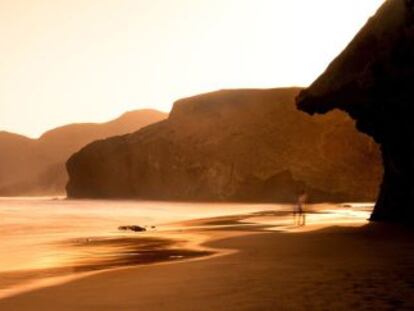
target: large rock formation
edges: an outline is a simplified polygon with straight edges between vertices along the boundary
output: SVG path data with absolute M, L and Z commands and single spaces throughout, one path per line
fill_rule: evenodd
M 72 156 L 67 163 L 70 180 L 67 187 L 68 196 L 74 198 L 133 198 L 171 200 L 285 202 L 295 200 L 297 191 L 306 187 L 313 201 L 369 201 L 375 198 L 381 174 L 380 156 L 377 145 L 368 137 L 355 130 L 353 121 L 344 113 L 336 112 L 315 118 L 297 110 L 294 100 L 300 89 L 284 89 L 254 90 L 225 90 L 184 99 L 176 102 L 168 119 L 140 130 L 135 133 L 94 142 Z
M 299 108 L 310 113 L 324 113 L 336 108 L 346 111 L 356 120 L 358 129 L 372 136 L 381 146 L 384 168 L 384 175 L 379 197 L 371 220 L 402 221 L 411 223 L 414 216 L 414 124 L 412 120 L 414 109 L 412 102 L 414 98 L 414 0 L 387 0 L 340 56 L 332 62 L 324 74 L 315 81 L 311 87 L 300 94 L 297 101 Z
M 38 139 L 32 139 L 22 136 L 5 132 L 0 132 L 0 196 L 35 195 L 51 195 L 64 194 L 68 177 L 66 172 L 65 163 L 69 156 L 87 144 L 95 140 L 136 131 L 140 128 L 166 118 L 166 114 L 152 110 L 138 110 L 126 113 L 119 118 L 109 122 L 100 124 L 89 123 L 68 125 L 47 132 Z

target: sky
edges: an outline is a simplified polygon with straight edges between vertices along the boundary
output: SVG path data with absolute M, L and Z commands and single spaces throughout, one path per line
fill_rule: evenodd
M 268 88 L 290 86 L 307 86 L 322 73 L 333 58 L 339 54 L 384 0 L 0 0 L 0 129 L 36 138 L 47 130 L 64 124 L 76 122 L 102 122 L 114 118 L 127 111 L 144 108 L 151 108 L 168 112 L 176 99 L 224 88 Z

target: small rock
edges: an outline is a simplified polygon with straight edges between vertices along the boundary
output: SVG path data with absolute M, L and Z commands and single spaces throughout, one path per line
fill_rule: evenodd
M 142 232 L 146 231 L 146 228 L 136 225 L 129 225 L 127 226 L 120 226 L 119 225 L 118 230 L 127 231 Z

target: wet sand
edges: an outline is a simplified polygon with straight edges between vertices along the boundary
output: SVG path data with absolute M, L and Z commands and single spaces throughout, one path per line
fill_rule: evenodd
M 0 234 L 2 238 L 0 245 L 0 299 L 37 288 L 54 285 L 81 277 L 88 276 L 98 271 L 118 269 L 124 267 L 180 260 L 209 255 L 214 251 L 199 246 L 210 237 L 204 234 L 199 234 L 195 231 L 183 230 L 180 222 L 196 218 L 243 213 L 250 213 L 266 207 L 266 205 L 243 204 L 212 204 L 168 202 L 72 200 L 54 200 L 50 198 L 0 198 Z M 121 225 L 138 225 L 147 229 L 144 233 L 118 229 Z M 283 209 L 286 207 L 272 205 L 273 209 Z
M 0 299 L 6 297 L 41 287 L 46 287 L 94 274 L 96 272 L 107 271 L 128 266 L 147 265 L 157 263 L 174 261 L 212 255 L 214 251 L 199 247 L 187 246 L 188 242 L 184 240 L 149 237 L 135 237 L 131 238 L 126 237 L 122 238 L 97 239 L 93 241 L 88 241 L 87 246 L 82 242 L 75 241 L 71 247 L 84 247 L 93 248 L 102 247 L 106 253 L 101 253 L 100 256 L 93 258 L 80 258 L 71 265 L 53 268 L 33 269 L 34 270 L 4 272 L 0 273 Z
M 188 230 L 210 236 L 210 241 L 203 246 L 216 250 L 217 254 L 201 259 L 122 269 L 101 273 L 73 281 L 0 300 L 0 310 L 219 310 L 414 310 L 414 234 L 412 230 L 394 225 L 371 224 L 361 221 L 326 221 L 286 230 L 286 226 L 275 225 L 281 219 L 270 212 L 254 215 L 221 217 L 184 223 Z

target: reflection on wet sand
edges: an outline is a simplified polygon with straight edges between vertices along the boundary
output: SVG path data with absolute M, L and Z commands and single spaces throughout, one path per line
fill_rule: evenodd
M 293 213 L 293 219 L 294 225 L 299 226 L 305 226 L 306 224 L 306 213 L 304 212 L 300 212 L 298 213 Z
M 34 269 L 23 271 L 9 271 L 0 273 L 0 299 L 3 290 L 3 294 L 11 292 L 8 289 L 21 286 L 27 283 L 31 283 L 49 278 L 53 278 L 70 276 L 74 274 L 118 268 L 123 267 L 194 258 L 213 254 L 213 251 L 198 249 L 189 249 L 185 248 L 186 241 L 175 240 L 166 238 L 146 237 L 128 237 L 106 238 L 97 237 L 99 238 L 84 238 L 68 240 L 59 243 L 61 248 L 70 248 L 73 252 L 78 248 L 82 248 L 75 260 L 66 266 L 55 268 Z
M 2 254 L 0 261 L 0 298 L 37 288 L 65 282 L 71 279 L 100 271 L 132 266 L 196 258 L 216 254 L 224 254 L 230 251 L 211 249 L 201 246 L 204 242 L 223 237 L 252 234 L 257 232 L 303 230 L 305 228 L 292 225 L 292 210 L 290 205 L 239 205 L 235 204 L 211 205 L 196 204 L 171 206 L 174 203 L 161 203 L 153 204 L 139 203 L 141 208 L 136 207 L 138 203 L 128 204 L 117 202 L 68 202 L 50 203 L 30 202 L 30 206 L 7 203 L 3 209 L 0 202 L 0 231 L 5 239 L 0 248 Z M 336 222 L 363 225 L 372 207 L 365 208 L 339 207 L 332 205 L 315 205 L 306 210 L 306 230 L 319 227 L 324 223 L 331 225 Z M 157 230 L 146 232 L 121 232 L 117 230 L 119 225 L 132 224 L 157 225 Z M 30 207 L 30 215 L 26 210 Z
M 124 237 L 126 238 L 94 239 L 88 239 L 87 241 L 77 240 L 72 242 L 72 247 L 87 247 L 92 252 L 98 253 L 97 257 L 92 254 L 82 256 L 73 266 L 74 272 L 81 272 L 95 270 L 100 270 L 142 264 L 146 264 L 167 261 L 182 259 L 186 259 L 213 254 L 208 250 L 186 249 L 181 246 L 186 241 L 176 241 L 171 239 L 146 237 L 140 238 Z

